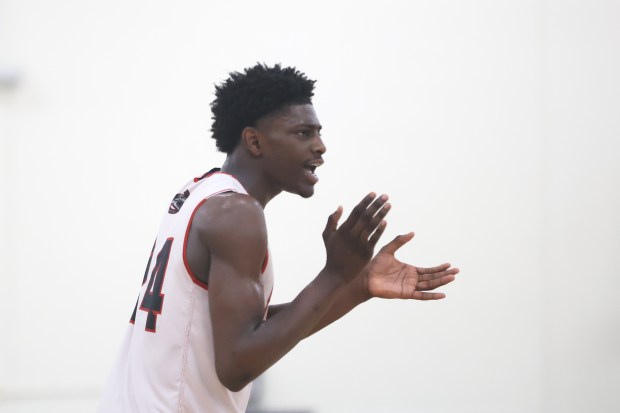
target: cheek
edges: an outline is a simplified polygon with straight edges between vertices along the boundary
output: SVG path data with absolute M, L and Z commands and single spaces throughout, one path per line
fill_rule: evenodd
M 303 158 L 300 154 L 300 148 L 295 146 L 289 146 L 283 145 L 278 148 L 278 150 L 273 152 L 273 156 L 277 159 L 273 159 L 274 162 L 287 169 L 296 168 L 300 166 L 303 162 L 302 160 Z
M 303 164 L 311 155 L 307 147 L 294 136 L 286 135 L 288 136 L 279 136 L 274 138 L 266 149 L 265 154 L 266 160 L 269 165 L 268 168 L 274 173 L 280 176 L 280 179 L 288 179 L 281 174 L 294 175 L 290 178 L 298 178 L 299 174 L 303 173 Z
M 270 152 L 267 159 L 264 160 L 268 163 L 269 169 L 273 175 L 279 175 L 281 179 L 285 180 L 294 176 L 297 176 L 299 171 L 304 168 L 297 153 L 286 148 L 281 148 Z

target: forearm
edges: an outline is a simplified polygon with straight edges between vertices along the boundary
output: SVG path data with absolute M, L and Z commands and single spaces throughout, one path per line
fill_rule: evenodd
M 308 337 L 341 318 L 357 306 L 368 300 L 371 297 L 364 293 L 363 282 L 362 276 L 358 276 L 337 291 L 332 304 L 323 316 L 309 331 L 304 338 Z M 269 307 L 268 319 L 287 309 L 292 303 L 273 305 Z
M 236 339 L 230 341 L 235 343 L 232 348 L 221 349 L 218 359 L 218 375 L 225 386 L 234 391 L 242 388 L 261 374 L 286 354 L 300 341 L 311 333 L 323 319 L 347 286 L 338 281 L 338 277 L 323 270 L 292 302 L 281 308 L 264 322 L 258 324 L 253 328 L 247 330 Z

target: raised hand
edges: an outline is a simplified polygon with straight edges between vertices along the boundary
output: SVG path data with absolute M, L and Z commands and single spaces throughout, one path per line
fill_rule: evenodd
M 338 221 L 342 214 L 341 207 L 329 217 L 327 225 L 323 234 L 327 255 L 326 268 L 338 274 L 348 281 L 361 273 L 373 256 L 375 246 L 385 229 L 386 223 L 383 219 L 391 208 L 386 194 L 376 198 L 376 194 L 370 193 L 354 208 L 349 216 L 341 226 L 337 227 Z
M 414 237 L 414 232 L 398 236 L 382 248 L 376 256 L 372 259 L 362 275 L 363 287 L 370 297 L 397 299 L 434 300 L 446 298 L 444 293 L 426 292 L 455 281 L 455 275 L 459 272 L 459 268 L 452 268 L 448 263 L 430 268 L 418 267 L 401 262 L 394 257 L 395 252 Z

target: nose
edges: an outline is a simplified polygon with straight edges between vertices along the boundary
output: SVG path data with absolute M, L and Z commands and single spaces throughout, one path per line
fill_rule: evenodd
M 325 153 L 326 151 L 326 147 L 324 143 L 319 135 L 318 134 L 312 142 L 312 151 L 321 155 Z

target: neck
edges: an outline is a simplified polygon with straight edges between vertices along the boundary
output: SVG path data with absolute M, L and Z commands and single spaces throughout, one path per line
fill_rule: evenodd
M 275 189 L 270 186 L 268 181 L 260 169 L 255 167 L 256 163 L 250 159 L 241 159 L 233 153 L 227 156 L 226 160 L 222 166 L 221 171 L 234 176 L 243 186 L 250 196 L 254 198 L 261 204 L 264 209 L 268 202 L 280 193 L 281 189 Z

